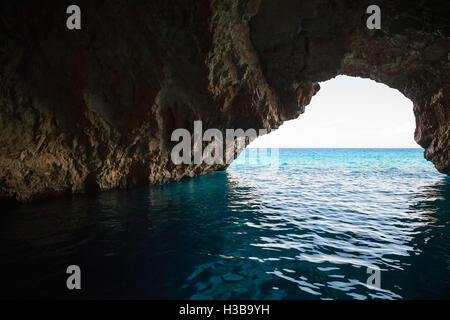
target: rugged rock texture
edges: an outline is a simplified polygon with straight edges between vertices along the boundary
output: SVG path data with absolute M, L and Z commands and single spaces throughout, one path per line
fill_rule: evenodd
M 425 157 L 434 163 L 439 171 L 450 174 L 450 54 L 450 9 L 447 1 L 376 1 L 382 11 L 382 30 L 367 30 L 366 25 L 368 1 L 329 0 L 281 1 L 264 0 L 176 1 L 77 1 L 82 11 L 82 31 L 69 31 L 66 27 L 66 8 L 71 2 L 58 0 L 33 2 L 7 0 L 0 3 L 0 196 L 24 201 L 44 196 L 64 193 L 89 192 L 149 183 L 164 183 L 213 171 L 225 169 L 226 165 L 174 165 L 169 158 L 173 143 L 169 138 L 176 127 L 192 129 L 194 120 L 202 120 L 205 128 L 265 128 L 271 130 L 302 113 L 319 87 L 316 83 L 343 74 L 370 78 L 396 88 L 413 101 L 417 126 L 414 139 L 425 149 Z

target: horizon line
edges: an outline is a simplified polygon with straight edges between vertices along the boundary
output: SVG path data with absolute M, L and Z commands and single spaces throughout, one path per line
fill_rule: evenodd
M 423 149 L 423 148 L 419 146 L 420 147 L 273 147 L 269 146 L 267 147 L 246 147 L 245 149 L 273 149 L 275 148 L 280 149 Z

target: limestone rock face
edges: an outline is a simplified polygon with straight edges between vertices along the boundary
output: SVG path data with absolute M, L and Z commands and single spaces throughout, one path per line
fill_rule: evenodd
M 441 172 L 450 174 L 450 22 L 450 6 L 446 0 L 422 1 L 377 1 L 382 13 L 381 30 L 368 30 L 366 25 L 368 1 L 326 0 L 228 0 L 206 1 L 177 0 L 133 1 L 77 1 L 82 13 L 82 30 L 66 29 L 66 7 L 72 3 L 58 0 L 33 2 L 5 0 L 0 3 L 0 197 L 25 201 L 41 197 L 66 193 L 90 192 L 148 184 L 166 183 L 226 168 L 226 165 L 173 165 L 169 154 L 176 142 L 171 142 L 171 134 L 175 128 L 186 128 L 192 132 L 194 120 L 202 120 L 204 128 L 276 129 L 285 121 L 299 116 L 319 88 L 317 83 L 341 74 L 370 78 L 396 88 L 413 101 L 416 124 L 415 140 L 425 149 L 424 155 Z

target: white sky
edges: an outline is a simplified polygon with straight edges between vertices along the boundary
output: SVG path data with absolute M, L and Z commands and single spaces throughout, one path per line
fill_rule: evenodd
M 306 111 L 295 120 L 286 121 L 279 129 L 256 139 L 248 147 L 271 148 L 410 148 L 420 147 L 414 140 L 415 121 L 412 102 L 397 90 L 372 80 L 345 76 L 337 76 L 336 78 L 320 83 L 321 89 L 312 99 L 311 103 L 306 107 Z

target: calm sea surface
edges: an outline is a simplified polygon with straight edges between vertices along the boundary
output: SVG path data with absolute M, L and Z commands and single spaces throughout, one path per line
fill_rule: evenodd
M 122 191 L 107 192 L 94 196 L 72 196 L 24 205 L 3 207 L 0 216 L 0 247 L 1 297 L 77 298 L 287 299 L 385 299 L 450 298 L 450 178 L 437 172 L 431 163 L 424 160 L 421 149 L 280 149 L 278 158 L 267 155 L 242 154 L 227 170 L 173 184 Z M 70 265 L 80 265 L 82 276 L 82 290 L 74 292 L 66 289 L 66 268 Z M 380 288 L 367 285 L 368 267 L 379 271 Z

